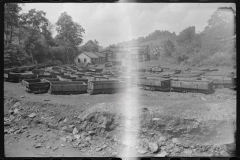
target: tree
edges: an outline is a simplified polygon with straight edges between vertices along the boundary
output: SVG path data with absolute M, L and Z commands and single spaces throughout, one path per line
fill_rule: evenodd
M 194 38 L 196 34 L 195 32 L 195 28 L 196 27 L 193 26 L 189 27 L 180 32 L 177 38 L 177 42 L 179 45 L 183 45 L 190 44 L 191 42 Z
M 218 10 L 213 13 L 208 21 L 208 27 L 207 25 L 202 33 L 203 35 L 202 39 L 203 45 L 203 50 L 204 52 L 208 52 L 211 54 L 213 54 L 219 51 L 226 43 L 226 41 L 227 41 L 232 38 L 235 34 L 235 14 L 232 8 L 225 8 L 220 7 Z
M 81 51 L 94 52 L 98 52 L 99 50 L 99 48 L 97 47 L 99 47 L 94 41 L 90 40 L 82 46 L 81 47 L 80 51 L 81 49 Z
M 18 66 L 22 64 L 26 64 L 28 60 L 31 57 L 27 56 L 27 55 L 22 47 L 22 46 L 14 44 L 7 44 L 5 45 L 4 46 L 4 67 Z
M 167 40 L 163 42 L 163 47 L 165 54 L 165 56 L 170 57 L 171 57 L 173 52 L 175 51 L 175 47 L 172 41 L 168 40 Z
M 12 41 L 14 30 L 14 29 L 18 27 L 19 15 L 20 17 L 19 13 L 21 10 L 21 6 L 20 8 L 19 4 L 15 3 L 5 3 L 4 18 L 4 30 L 5 44 L 11 43 Z
M 97 46 L 99 43 L 95 38 L 94 42 Z
M 82 26 L 72 20 L 72 17 L 70 16 L 65 12 L 63 14 L 62 12 L 57 22 L 56 23 L 56 29 L 58 33 L 58 42 L 62 43 L 60 44 L 64 46 L 65 46 L 66 56 L 68 63 L 70 63 L 70 58 L 72 62 L 73 60 L 74 54 L 76 54 L 77 50 L 76 48 L 82 43 L 82 33 L 85 33 L 85 31 L 82 27 Z M 71 51 L 74 51 L 72 50 L 74 47 L 75 53 Z
M 35 54 L 39 51 L 35 49 L 38 48 L 39 50 L 40 40 L 42 35 L 45 36 L 50 36 L 51 34 L 47 29 L 47 27 L 49 22 L 47 18 L 45 17 L 46 13 L 42 11 L 37 11 L 34 9 L 32 9 L 27 13 L 22 14 L 22 24 L 25 31 L 25 35 L 26 35 L 24 42 L 26 51 L 32 57 L 32 61 L 33 65 L 35 61 L 34 58 L 34 54 Z

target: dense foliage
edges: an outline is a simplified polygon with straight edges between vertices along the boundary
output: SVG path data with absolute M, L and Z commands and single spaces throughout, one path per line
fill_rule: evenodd
M 157 30 L 145 37 L 139 37 L 139 38 L 109 46 L 110 47 L 125 45 L 149 45 L 151 50 L 161 47 L 162 49 L 155 52 L 150 52 L 151 59 L 159 59 L 168 60 L 173 63 L 181 63 L 189 65 L 199 65 L 197 66 L 206 65 L 235 65 L 236 61 L 236 44 L 235 11 L 231 8 L 224 7 L 220 7 L 213 13 L 208 21 L 208 24 L 202 32 L 196 33 L 194 26 L 187 27 L 183 30 L 177 35 L 168 31 L 161 31 Z
M 10 67 L 27 65 L 47 63 L 59 64 L 64 63 L 72 63 L 75 56 L 79 53 L 78 48 L 83 41 L 82 37 L 82 33 L 84 33 L 84 30 L 81 25 L 73 21 L 71 16 L 69 16 L 66 12 L 62 13 L 56 23 L 56 27 L 57 35 L 53 37 L 54 24 L 50 23 L 46 17 L 46 13 L 42 11 L 38 11 L 34 9 L 29 10 L 28 13 L 20 13 L 21 9 L 21 5 L 17 3 L 5 3 L 4 26 L 4 67 Z

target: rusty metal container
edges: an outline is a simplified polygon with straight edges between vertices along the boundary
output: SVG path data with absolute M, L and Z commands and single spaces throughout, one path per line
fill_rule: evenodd
M 192 92 L 209 93 L 213 93 L 214 89 L 213 86 L 213 82 L 211 81 L 195 80 L 187 80 L 189 81 L 183 80 L 176 80 L 178 81 L 172 80 L 171 83 L 171 87 L 172 91 L 187 92 Z
M 138 82 L 138 86 L 140 86 L 144 89 L 152 90 L 152 91 L 156 90 L 163 91 L 170 91 L 171 86 L 171 82 L 170 84 L 171 80 L 170 79 L 158 78 L 153 78 L 145 77 L 147 78 L 142 77 L 144 78 L 140 78 Z
M 104 94 L 109 93 L 114 93 L 127 88 L 127 86 L 125 82 L 120 82 L 116 80 L 109 80 L 107 81 L 92 81 L 88 82 L 88 90 L 89 94 L 93 94 L 102 93 Z
M 41 82 L 41 79 L 37 78 L 35 79 L 28 79 L 22 80 L 22 83 L 20 83 L 24 86 L 26 86 L 27 83 L 32 83 Z
M 71 94 L 86 93 L 87 91 L 87 84 L 81 81 L 68 82 L 64 81 L 54 81 L 50 82 L 50 87 L 49 92 L 52 94 Z

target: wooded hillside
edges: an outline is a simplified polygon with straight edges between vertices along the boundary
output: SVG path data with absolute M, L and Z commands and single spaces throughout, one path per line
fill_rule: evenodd
M 115 45 L 111 45 L 109 46 L 130 45 L 149 45 L 151 49 L 160 47 L 163 49 L 151 54 L 152 59 L 160 59 L 166 60 L 172 63 L 178 63 L 190 65 L 194 66 L 196 65 L 200 66 L 205 65 L 212 65 L 216 66 L 221 65 L 225 65 L 230 66 L 235 65 L 236 61 L 236 37 L 235 20 L 236 16 L 235 12 L 232 8 L 220 7 L 213 13 L 208 21 L 208 24 L 202 32 L 196 33 L 195 26 L 190 26 L 181 31 L 177 36 L 175 32 L 163 31 L 157 30 L 145 37 L 140 37 L 136 39 L 129 41 L 122 42 Z

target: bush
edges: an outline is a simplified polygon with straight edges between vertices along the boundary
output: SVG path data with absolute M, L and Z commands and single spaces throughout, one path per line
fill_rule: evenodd
M 187 60 L 188 64 L 192 66 L 194 66 L 201 63 L 206 59 L 207 59 L 208 56 L 204 53 L 201 53 L 201 52 L 197 54 Z
M 205 65 L 212 66 L 230 66 L 232 65 L 232 61 L 231 57 L 232 59 L 231 55 L 225 53 L 219 52 L 215 54 L 214 54 L 203 61 L 204 66 Z

